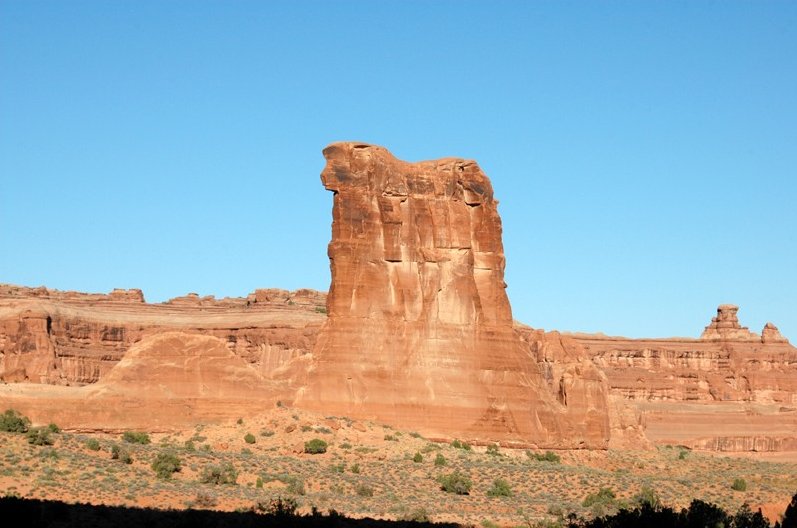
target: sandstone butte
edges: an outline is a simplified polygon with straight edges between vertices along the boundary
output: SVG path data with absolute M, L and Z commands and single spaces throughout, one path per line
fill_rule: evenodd
M 333 221 L 329 255 L 332 278 L 329 295 L 311 290 L 258 289 L 247 297 L 218 299 L 191 294 L 159 304 L 146 304 L 141 290 L 115 290 L 106 296 L 0 284 L 0 408 L 14 407 L 41 423 L 52 421 L 72 430 L 173 429 L 204 422 L 217 422 L 263 411 L 279 402 L 319 412 L 384 423 L 438 437 L 515 446 L 600 449 L 675 444 L 716 451 L 797 452 L 797 351 L 769 322 L 759 335 L 739 325 L 736 305 L 721 305 L 700 338 L 630 339 L 600 335 L 545 332 L 514 322 L 505 289 L 502 227 L 490 181 L 474 161 L 452 158 L 416 163 L 401 162 L 383 148 L 359 143 L 337 143 L 326 148 L 322 182 L 333 194 Z

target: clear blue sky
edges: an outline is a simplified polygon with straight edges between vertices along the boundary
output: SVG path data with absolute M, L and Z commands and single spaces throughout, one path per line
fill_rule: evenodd
M 515 318 L 536 327 L 635 336 L 698 335 L 721 302 L 739 303 L 741 321 L 758 332 L 768 319 L 797 342 L 797 2 L 733 1 L 647 2 L 475 2 L 58 1 L 2 0 L 0 4 L 0 282 L 97 292 L 139 286 L 151 302 L 191 292 L 239 297 L 258 287 L 327 289 L 332 197 L 320 184 L 321 148 L 336 140 L 359 140 L 383 145 L 404 160 L 455 156 L 476 159 L 492 180 L 503 219 L 508 288 Z

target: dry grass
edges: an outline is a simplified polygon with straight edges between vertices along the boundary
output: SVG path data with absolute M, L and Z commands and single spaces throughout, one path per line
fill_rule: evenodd
M 515 526 L 572 512 L 588 516 L 593 510 L 581 506 L 585 496 L 604 486 L 613 489 L 619 501 L 629 501 L 644 485 L 654 489 L 666 505 L 686 506 L 693 497 L 713 502 L 733 512 L 745 501 L 755 506 L 786 501 L 797 491 L 797 464 L 718 456 L 665 446 L 653 451 L 559 452 L 561 463 L 537 461 L 521 450 L 501 449 L 496 455 L 479 446 L 469 451 L 431 442 L 418 435 L 342 418 L 322 417 L 293 409 L 279 408 L 263 415 L 224 425 L 206 426 L 169 434 L 151 434 L 152 444 L 125 444 L 133 459 L 130 465 L 110 458 L 111 445 L 122 444 L 121 435 L 63 433 L 54 435 L 55 445 L 43 447 L 31 446 L 22 434 L 0 433 L 0 494 L 93 503 L 181 508 L 245 509 L 278 496 L 296 498 L 302 512 L 333 509 L 348 515 L 384 518 L 406 518 L 425 512 L 432 520 L 460 522 L 479 526 L 492 523 Z M 177 453 L 183 468 L 169 479 L 158 479 L 151 465 L 157 454 L 168 450 Z M 442 492 L 438 476 L 458 470 L 474 482 L 469 496 Z M 231 465 L 237 473 L 237 484 L 214 485 L 199 482 L 205 467 Z M 304 442 L 320 437 L 330 444 L 326 454 L 304 454 Z M 497 478 L 510 484 L 513 497 L 490 497 L 488 493 Z M 747 481 L 746 492 L 733 491 L 730 487 L 736 477 Z M 434 466 L 434 455 L 441 452 L 447 460 L 446 466 Z M 89 439 L 99 441 L 100 450 L 91 450 Z M 415 453 L 424 453 L 423 462 L 413 462 Z M 244 438 L 251 431 L 256 443 L 248 443 Z

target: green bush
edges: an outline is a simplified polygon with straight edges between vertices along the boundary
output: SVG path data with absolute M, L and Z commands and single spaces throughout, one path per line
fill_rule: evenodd
M 328 446 L 327 442 L 321 439 L 315 438 L 304 443 L 304 452 L 310 454 L 321 454 L 326 452 Z
M 746 491 L 747 489 L 747 485 L 746 481 L 742 478 L 736 478 L 733 482 L 731 486 L 731 490 L 732 489 L 735 491 Z
M 60 428 L 57 424 L 53 423 L 49 423 L 47 427 L 50 432 L 57 434 L 61 432 Z
M 472 480 L 458 471 L 456 471 L 447 475 L 442 475 L 438 477 L 438 481 L 441 485 L 441 489 L 449 493 L 454 493 L 460 495 L 467 495 L 472 487 Z
M 601 487 L 598 492 L 592 494 L 588 494 L 581 505 L 585 507 L 590 507 L 596 504 L 607 506 L 614 504 L 616 496 L 614 492 L 611 488 L 607 488 Z
M 170 479 L 173 474 L 180 471 L 182 464 L 180 459 L 174 452 L 168 451 L 159 453 L 151 465 L 152 468 L 158 477 L 164 479 Z
M 499 454 L 499 446 L 496 444 L 492 444 L 487 446 L 486 452 L 487 454 L 495 456 Z
M 551 451 L 546 451 L 543 453 L 535 453 L 531 451 L 526 451 L 526 455 L 530 458 L 537 461 L 547 462 L 554 463 L 561 463 L 561 457 L 557 454 Z
M 494 480 L 492 488 L 488 489 L 487 495 L 491 497 L 512 497 L 513 493 L 509 484 L 506 480 L 498 478 Z
M 51 445 L 54 443 L 50 430 L 46 427 L 36 427 L 28 430 L 26 434 L 27 440 L 29 444 L 40 446 Z
M 131 455 L 128 449 L 120 446 L 114 443 L 111 447 L 111 459 L 118 460 L 126 464 L 132 464 L 133 460 Z
M 151 441 L 148 434 L 145 432 L 125 431 L 122 436 L 122 441 L 129 443 L 140 444 L 145 445 L 150 443 Z
M 360 467 L 358 463 L 356 463 L 352 465 L 350 469 L 351 473 L 358 474 L 360 473 Z
M 13 409 L 7 409 L 0 417 L 0 431 L 8 432 L 25 433 L 27 432 L 30 426 L 30 420 Z
M 250 433 L 247 433 L 244 437 L 245 442 L 249 444 L 254 444 L 256 441 L 256 439 L 254 435 Z
M 220 465 L 211 465 L 204 467 L 200 475 L 200 482 L 207 484 L 222 485 L 234 485 L 237 481 L 238 473 L 234 466 L 228 462 Z M 262 480 L 260 486 L 262 487 Z
M 461 441 L 457 439 L 456 439 L 451 442 L 451 446 L 458 449 L 468 450 L 469 451 L 472 449 L 470 445 L 470 444 Z
M 437 453 L 434 461 L 434 465 L 437 466 L 445 466 L 447 463 L 446 459 L 441 453 Z
M 418 463 L 424 462 L 423 461 L 423 457 L 420 452 L 416 452 L 413 458 L 413 462 Z
M 638 507 L 648 506 L 651 508 L 658 508 L 660 505 L 660 499 L 655 490 L 648 486 L 643 486 L 637 494 L 632 499 L 633 503 Z
M 100 444 L 98 440 L 93 438 L 87 440 L 85 444 L 88 449 L 94 451 L 99 451 L 100 449 Z

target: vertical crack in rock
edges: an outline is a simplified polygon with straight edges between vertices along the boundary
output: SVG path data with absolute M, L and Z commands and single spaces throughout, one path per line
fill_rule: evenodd
M 298 392 L 297 405 L 334 414 L 373 419 L 432 434 L 466 435 L 475 440 L 501 440 L 562 447 L 577 442 L 572 418 L 548 390 L 519 335 L 513 329 L 512 313 L 505 289 L 501 224 L 490 181 L 475 162 L 449 158 L 417 163 L 401 162 L 382 147 L 338 142 L 324 149 L 327 164 L 320 177 L 326 189 L 334 193 L 332 236 L 329 249 L 332 282 L 327 303 L 328 318 L 319 335 L 305 387 Z

